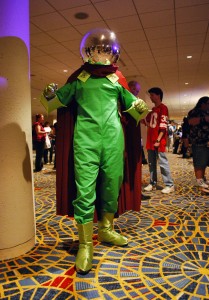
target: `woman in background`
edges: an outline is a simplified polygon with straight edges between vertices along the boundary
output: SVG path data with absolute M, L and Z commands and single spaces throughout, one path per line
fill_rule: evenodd
M 43 126 L 44 118 L 43 114 L 37 114 L 36 117 L 36 122 L 33 124 L 32 131 L 33 145 L 36 152 L 35 165 L 35 167 L 34 172 L 38 172 L 42 170 L 43 168 L 43 162 L 42 160 L 44 152 L 45 142 L 46 133 Z
M 190 130 L 189 137 L 192 145 L 193 161 L 194 169 L 197 185 L 202 191 L 209 192 L 209 181 L 207 181 L 205 177 L 205 173 L 206 169 L 209 164 L 209 96 L 204 96 L 199 99 L 196 105 L 188 114 L 188 122 L 190 126 Z

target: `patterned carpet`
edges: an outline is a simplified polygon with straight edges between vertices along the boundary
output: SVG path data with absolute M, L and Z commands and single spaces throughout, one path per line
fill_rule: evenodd
M 0 299 L 4 300 L 9 299 L 14 300 L 79 299 L 103 299 L 107 300 L 116 299 L 128 299 L 147 300 L 155 299 L 204 300 L 209 299 L 209 195 L 202 194 L 194 185 L 194 173 L 191 159 L 183 159 L 178 155 L 168 153 L 172 174 L 176 187 L 175 193 L 168 195 L 163 195 L 160 191 L 163 181 L 159 181 L 158 191 L 150 192 L 151 199 L 142 202 L 141 212 L 128 211 L 115 221 L 115 228 L 129 237 L 129 245 L 125 247 L 108 246 L 101 244 L 97 241 L 97 223 L 94 228 L 94 253 L 93 268 L 90 273 L 84 276 L 76 274 L 74 270 L 75 255 L 78 248 L 77 231 L 74 220 L 64 216 L 55 215 L 55 179 L 56 175 L 52 165 L 47 166 L 47 170 L 34 174 L 36 206 L 37 236 L 36 246 L 29 252 L 22 256 L 15 259 L 0 262 Z M 148 166 L 144 165 L 143 170 L 143 185 L 147 185 L 149 178 Z

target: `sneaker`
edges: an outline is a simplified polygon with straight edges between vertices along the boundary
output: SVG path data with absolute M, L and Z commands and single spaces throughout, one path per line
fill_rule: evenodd
M 165 194 L 168 194 L 175 191 L 174 186 L 166 186 L 161 192 Z
M 148 185 L 148 186 L 144 188 L 145 191 L 149 191 L 156 190 L 156 186 L 151 184 Z
M 200 188 L 209 188 L 208 184 L 206 183 L 207 181 L 206 182 L 202 179 L 198 180 L 197 181 L 197 186 Z

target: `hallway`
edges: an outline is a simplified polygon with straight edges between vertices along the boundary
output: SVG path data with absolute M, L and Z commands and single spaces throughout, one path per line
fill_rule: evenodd
M 157 299 L 202 300 L 209 299 L 209 195 L 202 194 L 194 185 L 194 175 L 192 159 L 183 159 L 179 155 L 167 153 L 176 188 L 175 194 L 164 195 L 159 191 L 163 187 L 159 172 L 159 186 L 157 191 L 149 193 L 151 200 L 142 201 L 141 212 L 128 211 L 114 221 L 116 230 L 123 232 L 129 239 L 129 245 L 122 248 L 100 244 L 97 240 L 97 223 L 94 228 L 94 253 L 93 268 L 90 273 L 84 276 L 76 274 L 74 270 L 75 255 L 78 248 L 77 231 L 74 220 L 65 216 L 56 215 L 55 190 L 55 183 L 56 173 L 53 169 L 53 165 L 47 165 L 47 170 L 34 174 L 36 209 L 37 241 L 35 247 L 28 253 L 15 259 L 0 262 L 0 300 L 17 300 L 21 299 L 28 300 L 76 299 L 80 300 L 87 299 L 104 300 L 119 299 L 126 300 L 130 299 L 145 300 Z M 143 165 L 143 186 L 148 185 L 149 177 L 148 165 Z M 207 177 L 209 180 L 209 173 L 207 169 Z

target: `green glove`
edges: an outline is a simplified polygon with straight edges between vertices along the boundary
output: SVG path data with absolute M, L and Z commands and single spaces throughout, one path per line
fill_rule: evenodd
M 138 126 L 139 121 L 145 118 L 149 111 L 149 109 L 146 103 L 142 99 L 138 99 L 134 102 L 133 102 L 131 107 L 127 110 L 124 112 L 128 112 L 136 121 Z
M 57 89 L 57 84 L 53 83 L 49 84 L 48 84 L 45 88 L 43 92 L 44 97 L 49 100 L 54 98 L 56 96 L 56 92 L 58 88 Z
M 42 94 L 41 97 L 40 101 L 46 110 L 48 114 L 49 113 L 54 110 L 61 107 L 67 107 L 61 103 L 59 99 L 56 95 L 57 87 L 57 85 L 53 83 L 52 83 L 48 85 L 47 85 Z
M 136 101 L 132 103 L 132 106 L 140 113 L 144 113 L 142 112 L 148 111 L 148 107 L 146 103 L 147 102 L 145 102 L 141 99 L 137 99 Z

